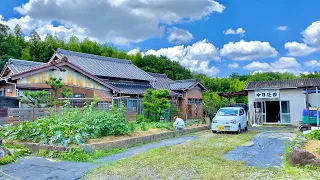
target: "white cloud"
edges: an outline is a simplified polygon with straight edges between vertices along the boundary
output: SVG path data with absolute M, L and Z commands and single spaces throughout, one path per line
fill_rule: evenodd
M 219 49 L 217 48 L 206 39 L 202 40 L 188 46 L 181 45 L 167 48 L 163 48 L 158 50 L 149 50 L 144 54 L 148 55 L 151 54 L 159 56 L 162 55 L 167 57 L 172 60 L 177 61 L 183 65 L 184 66 L 191 69 L 193 71 L 195 71 L 199 73 L 204 73 L 208 75 L 212 76 L 216 75 L 219 71 L 219 69 L 215 67 L 210 67 L 209 69 L 209 63 L 214 60 L 217 61 L 221 60 L 220 59 L 219 54 Z
M 240 60 L 238 61 L 245 60 L 253 60 L 262 59 L 270 57 L 277 57 L 278 52 L 268 43 L 270 42 L 253 41 L 247 42 L 243 40 L 240 41 L 235 43 L 230 41 L 227 45 L 226 43 L 221 50 L 221 55 L 233 60 Z
M 295 74 L 299 74 L 303 71 L 300 71 L 301 67 L 301 64 L 297 62 L 297 60 L 293 57 L 282 57 L 277 60 L 277 61 L 270 63 L 255 61 L 245 66 L 244 65 L 244 69 L 249 70 L 254 70 L 254 72 L 264 72 L 268 71 L 275 72 L 281 72 L 281 73 L 285 72 L 289 72 Z
M 302 39 L 304 43 L 292 42 L 288 42 L 285 44 L 285 48 L 289 51 L 288 54 L 288 55 L 293 56 L 305 56 L 310 54 L 314 52 L 316 52 L 320 50 L 320 21 L 315 21 L 317 22 L 314 22 L 303 31 L 301 33 L 303 37 L 303 39 Z
M 168 28 L 168 32 L 169 36 L 168 37 L 168 41 L 173 44 L 179 44 L 186 43 L 190 42 L 193 38 L 193 35 L 187 30 L 181 29 L 174 27 L 172 28 Z
M 239 28 L 236 30 L 234 30 L 230 28 L 231 29 L 229 29 L 225 31 L 224 32 L 225 35 L 240 35 L 242 38 L 244 35 L 244 34 L 246 31 L 241 28 Z
M 215 12 L 222 13 L 226 7 L 213 0 L 174 0 L 176 1 L 168 0 L 157 1 L 153 0 L 120 0 L 116 1 L 112 0 L 92 0 L 88 1 L 80 0 L 29 0 L 28 2 L 14 9 L 21 14 L 29 17 L 37 21 L 58 22 L 68 29 L 76 27 L 81 28 L 85 33 L 84 35 L 98 40 L 101 42 L 111 42 L 116 44 L 125 45 L 135 42 L 140 42 L 146 39 L 154 37 L 162 37 L 164 30 L 164 25 L 169 25 L 200 20 L 210 15 Z M 76 32 L 77 30 L 72 30 Z
M 301 33 L 303 36 L 303 40 L 306 44 L 317 47 L 320 47 L 320 21 L 315 21 L 317 22 L 314 22 Z
M 320 67 L 320 61 L 314 60 L 309 60 L 311 61 L 307 61 L 303 64 L 305 64 L 305 66 L 310 67 Z
M 288 55 L 291 56 L 305 56 L 317 51 L 317 49 L 313 47 L 311 47 L 303 43 L 299 43 L 294 41 L 295 42 L 287 42 L 284 47 L 288 50 Z
M 237 63 L 230 63 L 229 65 L 228 63 L 228 68 L 233 69 L 239 68 L 239 64 Z
M 278 25 L 277 30 L 284 31 L 285 31 L 289 28 L 286 26 L 279 26 Z
M 32 30 L 36 29 L 48 23 L 49 22 L 37 21 L 36 21 L 29 17 L 31 16 L 24 16 L 20 18 L 12 18 L 6 21 L 5 21 L 3 16 L 0 13 L 0 23 L 6 25 L 7 25 L 13 30 L 16 25 L 19 24 L 21 27 L 21 31 L 22 29 L 23 33 L 28 34 L 32 32 Z
M 271 68 L 271 66 L 267 63 L 262 63 L 258 61 L 253 61 L 253 62 L 245 66 L 244 65 L 244 69 L 249 70 L 270 70 Z
M 129 51 L 128 52 L 129 55 L 136 55 L 138 52 L 142 52 L 138 49 L 136 48 L 134 49 L 133 49 Z

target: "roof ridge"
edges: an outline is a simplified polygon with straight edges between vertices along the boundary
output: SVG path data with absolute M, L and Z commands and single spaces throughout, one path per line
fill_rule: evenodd
M 8 62 L 8 63 L 16 61 L 15 62 L 23 63 L 34 64 L 45 64 L 41 62 L 31 61 L 18 59 L 10 58 Z
M 100 60 L 107 61 L 111 61 L 115 62 L 128 64 L 132 64 L 132 61 L 130 60 L 128 60 L 116 58 L 102 56 L 86 53 L 79 52 L 67 50 L 62 49 L 58 48 L 56 51 L 56 52 L 61 54 L 64 55 L 62 54 L 67 54 L 77 56 L 88 58 Z
M 192 82 L 196 82 L 199 80 L 197 79 L 186 79 L 182 80 L 172 80 L 174 81 L 169 83 L 173 83 L 184 82 L 189 82 L 187 81 Z

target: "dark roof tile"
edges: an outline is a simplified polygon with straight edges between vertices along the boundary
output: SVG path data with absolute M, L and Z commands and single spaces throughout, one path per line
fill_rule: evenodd
M 284 80 L 276 80 L 264 81 L 250 82 L 246 84 L 245 90 L 265 89 L 286 89 L 302 87 L 316 87 L 316 86 L 320 87 L 320 78 L 313 78 L 311 79 L 302 79 Z
M 37 62 L 23 60 L 13 59 L 9 59 L 8 63 L 7 61 L 7 66 L 11 71 L 14 74 L 22 73 L 23 72 L 30 70 L 35 67 L 43 64 L 45 63 Z
M 132 64 L 132 62 L 128 60 L 124 60 L 113 58 L 94 55 L 76 52 L 59 49 L 55 52 L 59 54 L 59 55 L 67 57 L 70 62 L 80 67 L 94 75 L 104 77 L 112 77 L 124 79 L 130 79 L 139 80 L 150 81 L 154 80 L 154 78 L 139 68 Z

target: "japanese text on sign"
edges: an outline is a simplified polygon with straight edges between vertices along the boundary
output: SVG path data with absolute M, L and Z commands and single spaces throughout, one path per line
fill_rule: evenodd
M 254 91 L 255 95 L 256 100 L 257 99 L 262 98 L 278 98 L 280 97 L 280 93 L 279 90 L 275 89 L 270 89 L 272 90 L 256 90 Z

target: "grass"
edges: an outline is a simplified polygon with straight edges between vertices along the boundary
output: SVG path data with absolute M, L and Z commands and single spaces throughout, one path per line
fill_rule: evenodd
M 210 132 L 203 133 L 199 133 L 200 138 L 179 145 L 154 149 L 144 153 L 136 155 L 126 159 L 120 160 L 114 163 L 104 165 L 88 174 L 84 179 L 318 179 L 320 176 L 320 171 L 316 169 L 284 166 L 284 169 L 275 169 L 277 168 L 263 169 L 246 166 L 244 162 L 229 161 L 222 158 L 223 155 L 232 149 L 250 140 L 257 132 L 253 131 L 250 131 L 239 135 L 229 134 L 218 134 L 214 136 Z
M 94 162 L 94 160 L 99 158 L 102 157 L 114 154 L 120 153 L 126 150 L 127 149 L 120 149 L 116 148 L 112 149 L 100 150 L 90 153 L 87 153 L 78 148 L 72 148 L 68 151 L 61 152 L 55 151 L 51 151 L 47 152 L 46 150 L 40 150 L 38 154 L 39 156 L 44 157 L 52 158 L 57 159 L 69 161 L 80 162 Z

